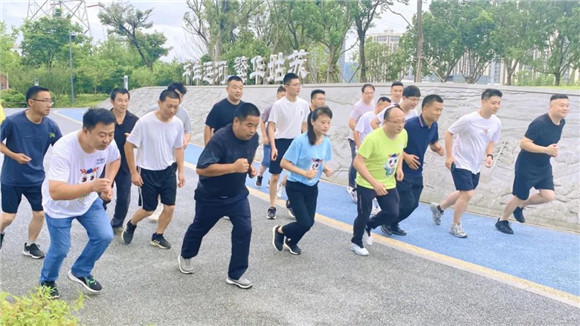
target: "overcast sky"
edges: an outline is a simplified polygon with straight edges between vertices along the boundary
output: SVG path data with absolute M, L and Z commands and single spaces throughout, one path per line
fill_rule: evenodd
M 151 20 L 154 24 L 153 29 L 160 32 L 164 33 L 167 38 L 166 46 L 172 47 L 172 49 L 164 60 L 171 61 L 174 57 L 181 61 L 191 60 L 195 52 L 191 50 L 191 45 L 183 28 L 183 14 L 189 10 L 185 0 L 171 0 L 167 1 L 129 1 L 137 8 L 143 10 L 153 8 Z M 6 22 L 7 27 L 19 27 L 27 17 L 29 0 L 0 0 L 1 20 Z M 387 29 L 392 29 L 398 32 L 404 32 L 408 23 L 400 17 L 389 12 L 383 14 L 381 19 L 375 21 L 375 27 L 369 32 L 380 32 Z M 86 5 L 93 38 L 98 41 L 106 38 L 106 28 L 100 22 L 97 16 L 99 8 L 95 6 L 99 1 L 94 0 L 87 0 Z M 394 5 L 393 9 L 402 14 L 410 21 L 416 10 L 417 0 L 409 0 L 409 5 Z M 354 32 L 350 32 L 347 41 L 347 47 L 357 41 Z M 423 0 L 424 11 L 428 8 L 427 0 Z M 35 0 L 40 5 L 47 0 Z M 104 3 L 110 3 L 116 1 L 100 1 Z M 62 2 L 73 3 L 77 1 L 66 1 Z M 347 55 L 347 61 L 351 56 Z

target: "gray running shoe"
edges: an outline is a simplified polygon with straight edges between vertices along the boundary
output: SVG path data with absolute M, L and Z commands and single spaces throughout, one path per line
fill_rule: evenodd
M 247 289 L 251 288 L 253 284 L 251 283 L 252 282 L 243 276 L 236 280 L 229 277 L 227 277 L 226 282 L 227 284 L 234 285 L 238 286 L 238 287 L 243 289 Z
M 266 218 L 269 219 L 276 219 L 276 209 L 275 207 L 272 207 L 268 208 L 268 209 Z
M 178 266 L 180 271 L 185 274 L 193 274 L 194 272 L 194 270 L 191 258 L 187 259 L 179 255 L 178 258 Z
M 440 225 L 441 223 L 441 218 L 443 214 L 443 213 L 439 211 L 438 206 L 439 206 L 438 203 L 431 203 L 430 206 L 430 208 L 432 212 L 432 217 L 433 221 L 436 225 Z
M 466 238 L 467 236 L 467 235 L 462 228 L 460 224 L 451 224 L 450 231 L 451 234 L 459 238 Z

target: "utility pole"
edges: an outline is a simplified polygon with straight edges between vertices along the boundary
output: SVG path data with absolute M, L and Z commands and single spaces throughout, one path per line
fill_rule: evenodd
M 417 60 L 415 72 L 415 82 L 419 84 L 422 80 L 422 54 L 423 42 L 422 19 L 422 0 L 417 0 L 417 13 L 416 17 L 417 21 L 416 27 L 417 25 L 417 49 L 416 56 Z

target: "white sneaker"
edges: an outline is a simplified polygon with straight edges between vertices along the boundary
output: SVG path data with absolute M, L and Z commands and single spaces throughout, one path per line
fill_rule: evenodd
M 365 229 L 364 233 L 363 234 L 363 244 L 366 245 L 371 246 L 373 243 L 373 239 L 371 234 L 370 229 Z
M 153 213 L 153 214 L 148 217 L 149 221 L 152 223 L 157 223 L 161 214 L 163 210 L 163 205 L 159 205 Z
M 348 186 L 347 187 L 347 191 L 351 197 L 352 201 L 356 204 L 357 202 L 357 193 L 355 188 Z
M 281 184 L 280 184 L 277 189 L 276 195 L 278 198 L 282 198 L 283 193 L 285 189 L 285 186 Z
M 442 218 L 443 213 L 441 213 L 437 207 L 438 205 L 438 203 L 431 203 L 430 205 L 430 209 L 432 213 L 432 219 L 435 225 L 440 225 L 441 221 L 441 216 Z
M 450 231 L 451 234 L 459 238 L 466 238 L 467 236 L 467 235 L 462 228 L 460 224 L 451 224 Z
M 377 215 L 381 210 L 381 209 L 375 197 L 372 202 L 372 206 L 371 215 Z
M 354 252 L 356 254 L 362 256 L 368 256 L 369 254 L 368 250 L 366 248 L 362 248 L 357 245 L 353 243 L 351 243 L 350 248 L 350 250 Z

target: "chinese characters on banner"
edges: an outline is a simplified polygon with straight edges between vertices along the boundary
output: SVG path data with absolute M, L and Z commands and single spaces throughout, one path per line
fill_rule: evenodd
M 286 73 L 292 72 L 298 75 L 302 78 L 306 77 L 309 72 L 305 70 L 304 65 L 307 61 L 306 56 L 308 53 L 303 50 L 298 51 L 294 50 L 292 54 L 286 56 L 281 53 L 275 55 L 271 55 L 267 64 L 264 57 L 257 56 L 249 60 L 244 56 L 235 58 L 233 64 L 234 74 L 242 78 L 245 85 L 248 80 L 252 80 L 255 85 L 282 82 L 283 78 Z M 229 75 L 228 72 L 228 62 L 224 61 L 212 61 L 203 63 L 189 63 L 183 66 L 184 71 L 183 76 L 185 77 L 187 85 L 199 85 L 203 84 L 212 85 L 216 85 L 225 84 Z

